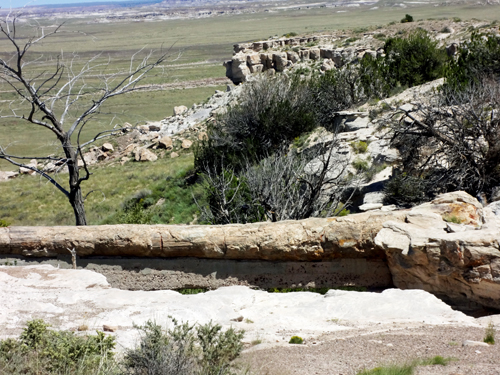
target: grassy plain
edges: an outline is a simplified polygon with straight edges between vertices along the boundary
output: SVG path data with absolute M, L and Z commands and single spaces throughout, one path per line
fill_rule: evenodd
M 225 70 L 220 64 L 231 57 L 233 43 L 259 40 L 293 31 L 300 34 L 326 33 L 332 30 L 354 29 L 363 30 L 401 20 L 407 12 L 416 20 L 458 17 L 466 21 L 473 18 L 492 21 L 498 17 L 500 7 L 465 4 L 443 6 L 421 5 L 406 8 L 386 7 L 380 2 L 377 7 L 341 8 L 295 8 L 276 11 L 196 19 L 103 23 L 94 18 L 41 19 L 39 23 L 46 26 L 65 22 L 62 33 L 46 40 L 37 51 L 43 53 L 45 59 L 35 67 L 40 71 L 52 63 L 54 57 L 63 52 L 66 56 L 75 53 L 84 61 L 100 53 L 103 60 L 110 58 L 112 70 L 127 67 L 131 56 L 142 48 L 169 48 L 172 58 L 163 68 L 146 80 L 144 84 L 165 84 L 225 77 Z M 96 224 L 115 212 L 124 198 L 146 187 L 159 176 L 171 175 L 177 169 L 192 164 L 192 159 L 159 160 L 146 166 L 129 163 L 122 167 L 95 168 L 90 181 L 84 185 L 84 191 L 99 190 L 107 197 L 103 202 L 100 193 L 93 193 L 87 202 L 89 222 Z M 65 199 L 56 189 L 35 177 L 23 177 L 0 184 L 0 217 L 18 225 L 64 225 L 73 223 L 72 211 Z M 115 98 L 104 107 L 105 114 L 88 125 L 84 137 L 88 138 L 98 130 L 126 122 L 133 124 L 160 120 L 170 115 L 175 105 L 191 105 L 205 100 L 217 87 L 198 86 L 194 88 L 141 91 Z M 0 120 L 0 145 L 9 145 L 10 152 L 40 155 L 59 151 L 51 133 L 9 120 Z M 6 113 L 12 96 L 4 84 L 0 84 L 0 110 Z M 9 50 L 5 39 L 0 39 L 0 52 Z M 0 170 L 12 169 L 11 165 L 0 162 Z M 90 77 L 90 82 L 97 82 L 98 77 Z
M 177 177 L 193 166 L 193 154 L 187 154 L 175 159 L 159 159 L 153 163 L 128 163 L 122 166 L 118 165 L 98 167 L 91 169 L 93 174 L 87 183 L 83 184 L 83 192 L 84 196 L 93 191 L 87 198 L 85 205 L 89 224 L 98 224 L 118 210 L 123 202 L 137 192 L 158 184 L 170 177 Z M 74 214 L 66 198 L 48 182 L 42 178 L 30 176 L 22 176 L 12 181 L 0 183 L 0 218 L 14 225 L 74 225 Z M 171 204 L 180 206 L 174 197 L 167 195 L 166 210 L 172 211 L 172 223 L 188 223 L 193 220 L 193 213 L 186 217 L 169 208 Z M 56 177 L 63 185 L 67 185 L 67 174 L 61 174 Z

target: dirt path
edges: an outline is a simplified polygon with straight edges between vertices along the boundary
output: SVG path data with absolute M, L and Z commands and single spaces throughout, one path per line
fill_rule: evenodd
M 382 364 L 402 363 L 416 359 L 430 358 L 435 356 L 452 357 L 458 359 L 445 366 L 427 366 L 418 368 L 416 375 L 500 375 L 500 343 L 489 347 L 477 346 L 461 346 L 464 340 L 482 341 L 485 331 L 481 328 L 424 325 L 416 328 L 406 328 L 394 325 L 397 328 L 380 328 L 364 329 L 354 332 L 338 332 L 322 336 L 317 340 L 307 342 L 303 345 L 289 345 L 259 350 L 259 345 L 244 353 L 241 360 L 250 364 L 254 373 L 264 375 L 354 375 L 364 368 L 370 369 Z

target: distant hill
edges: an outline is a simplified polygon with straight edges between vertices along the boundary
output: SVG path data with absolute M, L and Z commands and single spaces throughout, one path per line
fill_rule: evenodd
M 162 3 L 162 0 L 124 0 L 122 1 L 104 1 L 88 2 L 76 3 L 60 4 L 56 4 L 36 5 L 36 7 L 51 8 L 56 8 L 93 7 L 99 6 L 120 7 L 131 7 L 147 5 Z

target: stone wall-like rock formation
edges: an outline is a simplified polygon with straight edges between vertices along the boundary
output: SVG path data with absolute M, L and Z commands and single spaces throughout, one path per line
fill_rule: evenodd
M 226 76 L 236 84 L 245 82 L 250 74 L 268 71 L 270 73 L 281 72 L 299 63 L 308 62 L 322 61 L 321 70 L 329 70 L 342 67 L 347 62 L 369 54 L 375 57 L 384 50 L 375 51 L 364 46 L 337 48 L 332 43 L 332 37 L 319 35 L 306 37 L 282 38 L 251 43 L 234 44 L 232 59 L 227 61 L 223 64 L 226 69 Z

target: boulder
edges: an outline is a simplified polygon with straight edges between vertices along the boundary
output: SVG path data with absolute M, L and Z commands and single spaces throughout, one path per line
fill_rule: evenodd
M 381 209 L 383 205 L 382 203 L 367 203 L 360 206 L 359 207 L 360 210 L 363 211 L 370 211 L 374 210 Z
M 313 48 L 309 49 L 309 56 L 311 60 L 319 60 L 321 56 L 321 53 L 319 48 Z
M 329 71 L 335 69 L 335 64 L 332 60 L 328 59 L 324 59 L 322 63 L 321 70 L 324 71 Z
M 340 51 L 333 51 L 331 58 L 334 62 L 337 68 L 339 68 L 343 66 L 343 59 L 342 55 Z
M 433 201 L 414 208 L 404 222 L 388 221 L 375 238 L 375 245 L 385 251 L 395 287 L 405 289 L 424 289 L 451 303 L 464 309 L 485 306 L 498 309 L 500 304 L 500 252 L 498 241 L 500 222 L 495 218 L 485 229 L 479 230 L 483 215 L 481 204 L 474 198 L 463 192 L 455 192 L 441 195 Z M 478 230 L 470 230 L 449 233 L 447 224 L 442 220 L 451 214 L 465 224 L 477 226 Z
M 274 67 L 274 64 L 272 54 L 265 53 L 261 53 L 260 55 L 261 63 L 263 66 L 263 70 L 265 70 L 270 69 Z
M 251 73 L 260 73 L 264 71 L 264 65 L 262 64 L 258 64 L 254 65 L 251 65 L 249 69 Z
M 287 56 L 286 52 L 275 52 L 277 53 L 273 53 L 273 58 L 274 66 L 276 71 L 279 72 L 283 71 L 286 68 L 287 64 Z
M 21 167 L 19 169 L 19 174 L 35 175 L 36 173 L 35 171 L 29 168 Z M 31 166 L 34 168 L 36 168 L 36 166 Z M 30 166 L 29 163 L 28 166 Z
M 181 115 L 189 109 L 185 106 L 183 105 L 179 106 L 174 107 L 173 114 L 174 116 Z M 152 130 L 149 127 L 148 125 L 148 130 Z
M 247 65 L 246 56 L 243 54 L 238 54 L 234 56 L 233 55 L 231 67 L 232 70 L 231 75 L 233 83 L 238 84 L 246 81 L 246 77 L 251 73 Z
M 157 132 L 161 130 L 161 122 L 155 122 L 157 123 L 149 124 L 148 123 L 149 131 L 152 132 Z M 180 106 L 185 108 L 187 108 L 181 112 L 184 113 L 187 109 L 188 108 L 184 106 Z M 179 108 L 177 107 L 174 108 L 174 114 L 175 112 L 175 108 Z
M 22 174 L 35 175 L 36 173 L 37 172 L 32 169 L 33 168 L 37 169 L 38 165 L 38 163 L 36 159 L 31 159 L 29 163 L 25 165 L 27 166 L 25 167 L 20 167 L 19 170 L 19 174 Z M 26 167 L 31 167 L 29 168 Z
M 159 139 L 159 147 L 162 148 L 169 149 L 173 148 L 173 143 L 172 138 L 169 137 L 169 136 L 165 136 Z
M 181 147 L 185 149 L 188 149 L 192 146 L 193 142 L 191 140 L 185 139 L 181 141 L 183 142 L 182 143 Z
M 310 54 L 309 50 L 301 50 L 297 53 L 299 53 L 299 57 L 300 57 L 302 61 L 309 60 L 310 58 Z
M 355 131 L 363 128 L 367 128 L 370 124 L 370 118 L 367 116 L 355 116 L 354 119 L 347 119 L 344 123 L 344 130 L 347 131 Z
M 156 154 L 146 148 L 143 147 L 138 149 L 135 152 L 135 161 L 141 162 L 152 161 L 156 161 L 158 158 Z
M 101 150 L 105 152 L 114 151 L 114 148 L 112 144 L 110 143 L 105 143 L 101 146 Z
M 287 59 L 291 61 L 292 63 L 296 63 L 300 61 L 300 57 L 299 57 L 298 53 L 297 53 L 293 51 L 288 51 L 287 54 Z
M 96 153 L 96 157 L 98 161 L 102 161 L 106 159 L 108 156 L 108 154 L 107 153 L 100 150 L 99 149 Z
M 18 176 L 19 174 L 19 172 L 9 171 L 0 171 L 0 181 L 8 181 L 6 180 L 12 179 Z
M 249 66 L 258 65 L 256 64 L 261 64 L 261 59 L 260 54 L 254 53 L 256 54 L 253 54 L 247 55 L 247 65 Z
M 263 42 L 254 42 L 252 45 L 252 49 L 257 52 L 262 50 L 263 48 Z

